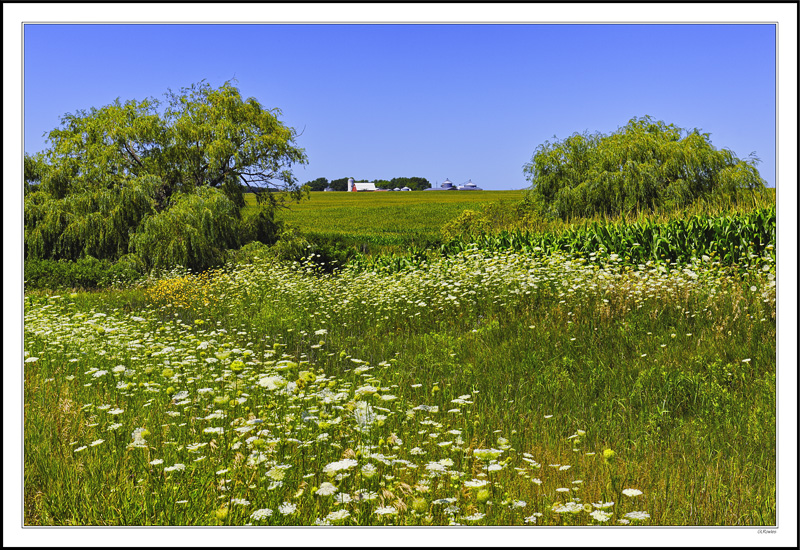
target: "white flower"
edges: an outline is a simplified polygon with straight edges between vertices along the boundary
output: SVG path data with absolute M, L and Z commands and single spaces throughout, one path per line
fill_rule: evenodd
M 596 503 L 592 503 L 592 507 L 593 506 L 598 509 L 605 509 L 613 506 L 615 502 L 600 502 Z
M 163 459 L 155 459 L 151 461 L 148 463 L 151 465 L 159 465 L 164 463 Z
M 504 452 L 501 450 L 495 449 L 476 449 L 472 452 L 476 458 L 483 460 L 489 460 L 496 459 Z
M 353 500 L 351 496 L 347 493 L 337 493 L 334 498 L 335 502 L 336 502 L 340 504 L 345 504 L 350 502 Z
M 632 489 L 628 488 L 630 489 L 625 489 L 621 492 L 626 496 L 631 497 L 637 496 L 643 494 L 640 490 L 636 489 Z
M 136 428 L 131 435 L 134 441 L 127 446 L 133 448 L 147 448 L 147 442 L 144 438 L 142 434 L 146 431 L 144 428 Z
M 462 519 L 466 521 L 478 521 L 484 518 L 486 514 L 479 512 L 473 514 L 472 515 L 463 517 Z
M 98 439 L 94 441 L 88 445 L 92 447 L 99 445 L 105 441 L 104 439 Z
M 109 410 L 108 409 L 108 414 L 115 415 L 123 414 L 124 410 L 120 408 L 114 408 Z
M 393 515 L 397 514 L 397 510 L 395 507 L 391 506 L 387 506 L 383 507 L 380 507 L 376 508 L 374 512 L 375 514 L 380 516 L 385 515 Z
M 279 375 L 273 376 L 267 376 L 263 377 L 258 380 L 258 385 L 266 388 L 269 390 L 273 390 L 278 389 L 286 385 L 286 381 L 283 377 Z
M 328 514 L 325 519 L 332 522 L 339 521 L 343 520 L 349 517 L 350 515 L 349 511 L 345 510 L 346 509 L 342 509 Z
M 559 504 L 553 506 L 553 511 L 559 513 L 578 513 L 583 511 L 583 506 L 576 502 L 568 502 L 562 505 L 557 505 Z
M 328 482 L 323 482 L 320 486 L 316 493 L 317 495 L 324 496 L 329 496 L 333 494 L 339 490 L 332 484 Z
M 605 512 L 601 510 L 596 510 L 588 514 L 597 521 L 602 522 L 608 521 L 612 514 Z
M 185 470 L 186 466 L 181 463 L 177 463 L 170 467 L 167 467 L 163 470 L 166 472 L 178 471 L 182 471 Z
M 253 512 L 250 516 L 253 520 L 261 520 L 271 516 L 273 512 L 270 508 L 263 508 L 265 509 L 260 509 Z
M 357 460 L 350 459 L 345 459 L 340 461 L 334 462 L 327 465 L 323 468 L 323 472 L 332 475 L 337 471 L 350 469 L 358 464 Z
M 378 498 L 378 493 L 374 492 L 364 489 L 360 489 L 356 491 L 357 500 L 374 500 Z
M 232 498 L 230 503 L 243 506 L 247 506 L 251 503 L 248 500 L 240 498 Z
M 285 502 L 279 506 L 279 512 L 283 515 L 291 515 L 296 511 L 297 507 L 296 505 L 292 503 Z
M 633 511 L 628 513 L 624 517 L 629 519 L 642 521 L 651 517 L 648 512 L 642 511 Z
M 537 523 L 538 516 L 535 514 L 527 517 L 526 517 L 524 521 L 527 523 Z
M 464 481 L 464 486 L 470 488 L 479 488 L 484 486 L 490 483 L 486 480 L 471 479 L 473 480 Z
M 355 392 L 355 396 L 358 397 L 362 395 L 370 395 L 375 393 L 379 390 L 375 387 L 370 385 L 366 385 L 358 388 Z

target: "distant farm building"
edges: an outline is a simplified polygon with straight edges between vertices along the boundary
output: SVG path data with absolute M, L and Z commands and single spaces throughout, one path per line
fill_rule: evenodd
M 442 182 L 438 188 L 432 187 L 425 191 L 442 191 L 465 190 L 483 190 L 470 180 L 466 183 L 458 186 L 448 179 Z
M 348 192 L 373 191 L 379 190 L 375 187 L 375 182 L 354 182 L 353 178 L 348 178 Z
M 471 181 L 471 178 L 467 183 L 462 185 L 457 188 L 460 190 L 482 190 L 481 188 L 477 187 L 477 185 Z

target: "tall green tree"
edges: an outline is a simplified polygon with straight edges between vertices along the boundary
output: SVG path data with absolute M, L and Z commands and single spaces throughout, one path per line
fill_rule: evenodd
M 350 179 L 348 177 L 331 180 L 330 185 L 331 188 L 336 191 L 347 191 L 348 187 L 348 179 Z
M 303 185 L 308 187 L 310 191 L 323 191 L 327 187 L 329 183 L 327 178 L 321 177 L 314 180 L 308 181 Z
M 200 269 L 220 260 L 219 250 L 240 246 L 249 232 L 236 232 L 244 203 L 243 191 L 276 186 L 286 193 L 258 193 L 258 218 L 274 229 L 273 210 L 288 200 L 299 200 L 303 193 L 291 171 L 293 165 L 307 163 L 304 151 L 296 146 L 297 133 L 279 120 L 280 110 L 264 108 L 255 98 L 245 98 L 228 82 L 216 89 L 203 82 L 177 92 L 169 91 L 163 104 L 156 100 L 116 102 L 106 106 L 63 116 L 60 126 L 48 134 L 49 149 L 35 157 L 26 157 L 25 236 L 26 256 L 38 258 L 75 259 L 85 256 L 114 259 L 135 251 L 151 265 L 188 264 Z M 208 220 L 210 214 L 233 225 L 233 236 L 205 221 L 198 226 L 164 222 L 165 218 Z M 156 252 L 152 245 L 156 237 L 170 250 L 182 253 Z M 144 231 L 150 236 L 131 239 Z M 249 234 L 265 234 L 257 228 Z
M 734 198 L 743 191 L 762 190 L 765 183 L 756 169 L 758 159 L 753 155 L 746 159 L 738 159 L 729 149 L 717 149 L 710 143 L 710 134 L 694 129 L 690 131 L 646 117 L 631 119 L 628 124 L 610 135 L 577 133 L 561 141 L 546 142 L 537 148 L 530 163 L 524 165 L 524 172 L 531 185 L 530 194 L 535 204 L 542 204 L 551 214 L 559 217 L 588 216 L 597 213 L 613 214 L 669 206 L 682 207 L 701 197 L 725 194 Z
M 432 187 L 430 183 L 426 178 L 418 177 L 398 177 L 391 180 L 390 185 L 392 188 L 397 187 L 408 187 L 412 190 L 421 190 Z

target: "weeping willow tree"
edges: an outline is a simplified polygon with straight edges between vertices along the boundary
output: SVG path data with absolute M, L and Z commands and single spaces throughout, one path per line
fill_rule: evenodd
M 86 256 L 114 260 L 133 252 L 151 266 L 181 265 L 200 269 L 221 262 L 225 250 L 239 247 L 252 237 L 268 242 L 279 226 L 274 222 L 274 209 L 303 195 L 291 171 L 292 165 L 307 163 L 304 151 L 295 146 L 297 133 L 279 121 L 279 109 L 267 110 L 254 98 L 243 99 L 239 91 L 228 82 L 216 89 L 203 82 L 177 92 L 168 91 L 164 104 L 154 99 L 120 102 L 63 116 L 61 126 L 48 133 L 49 149 L 37 155 L 25 157 L 25 253 L 28 258 L 74 260 Z M 241 212 L 245 205 L 243 192 L 267 187 L 283 193 L 257 193 L 259 208 L 243 232 Z
M 531 200 L 543 206 L 550 214 L 564 219 L 601 213 L 610 215 L 666 207 L 683 207 L 697 199 L 723 195 L 735 198 L 745 191 L 763 190 L 765 183 L 756 169 L 758 159 L 753 155 L 746 159 L 738 159 L 729 149 L 718 149 L 712 146 L 709 135 L 696 129 L 689 131 L 647 117 L 631 119 L 626 126 L 609 135 L 594 133 L 575 134 L 561 141 L 546 142 L 537 148 L 530 162 L 523 167 L 530 185 Z

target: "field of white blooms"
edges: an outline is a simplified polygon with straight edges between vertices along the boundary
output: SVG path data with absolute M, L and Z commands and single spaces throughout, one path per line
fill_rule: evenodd
M 263 261 L 229 267 L 201 280 L 177 272 L 139 291 L 149 298 L 133 305 L 93 301 L 84 294 L 27 296 L 24 319 L 26 476 L 31 485 L 48 488 L 26 494 L 26 505 L 41 524 L 54 525 L 647 525 L 671 520 L 663 505 L 663 490 L 629 467 L 617 433 L 602 433 L 576 406 L 582 395 L 557 393 L 535 410 L 522 395 L 536 377 L 525 375 L 505 395 L 490 388 L 505 387 L 507 373 L 483 371 L 479 360 L 457 350 L 492 347 L 498 355 L 506 340 L 545 332 L 559 338 L 559 354 L 568 356 L 571 346 L 593 347 L 591 323 L 670 308 L 686 323 L 697 323 L 693 334 L 669 325 L 634 352 L 642 365 L 661 354 L 679 353 L 704 332 L 700 320 L 712 329 L 725 296 L 741 294 L 749 323 L 774 328 L 775 270 L 771 257 L 755 258 L 745 281 L 704 257 L 677 268 L 662 264 L 626 266 L 614 255 L 595 255 L 587 259 L 473 251 L 400 272 L 346 270 L 333 275 L 319 273 L 312 262 L 289 265 Z M 192 285 L 203 285 L 191 304 L 163 290 L 180 278 L 184 293 Z M 413 357 L 397 351 L 422 337 L 430 348 Z M 545 299 L 560 316 L 537 321 L 536 304 Z M 752 354 L 735 359 L 745 368 L 763 361 Z M 443 350 L 453 363 L 424 364 Z M 454 368 L 471 374 L 460 379 Z

